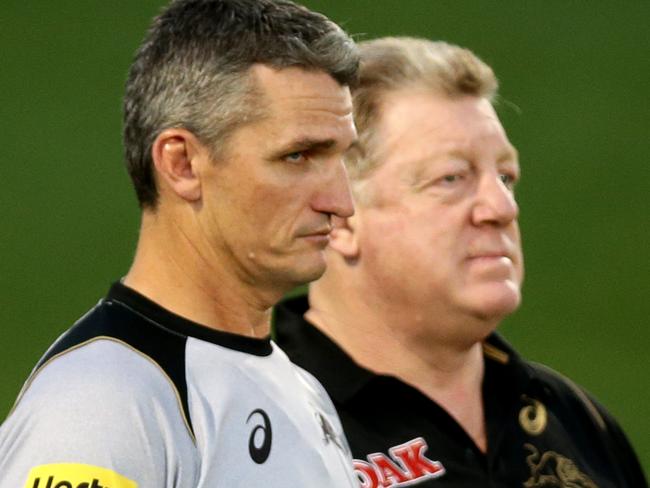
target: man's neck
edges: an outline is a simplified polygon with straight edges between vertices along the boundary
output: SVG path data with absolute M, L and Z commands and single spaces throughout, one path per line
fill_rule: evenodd
M 482 392 L 484 365 L 482 342 L 478 340 L 459 343 L 436 335 L 440 324 L 428 323 L 435 315 L 423 316 L 412 311 L 396 310 L 389 306 L 379 309 L 369 304 L 368 295 L 364 297 L 357 287 L 348 288 L 340 293 L 328 287 L 324 290 L 319 282 L 310 290 L 310 308 L 305 318 L 339 344 L 357 363 L 378 374 L 392 375 L 411 385 L 445 409 L 464 429 L 482 451 L 487 449 Z M 462 327 L 461 323 L 446 328 Z
M 124 279 L 124 284 L 144 295 L 165 308 L 192 321 L 214 329 L 251 337 L 267 337 L 270 330 L 270 310 L 272 299 L 267 300 L 253 287 L 244 283 L 210 255 L 210 251 L 199 247 L 175 232 L 168 232 L 161 223 L 151 222 L 151 218 L 144 220 L 136 253 L 132 266 Z

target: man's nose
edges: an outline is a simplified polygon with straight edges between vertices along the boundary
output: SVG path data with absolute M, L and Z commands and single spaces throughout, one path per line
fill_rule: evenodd
M 342 158 L 339 156 L 330 160 L 326 166 L 327 169 L 319 185 L 319 189 L 312 204 L 314 210 L 344 218 L 351 217 L 354 213 L 354 206 L 348 177 L 346 168 Z
M 501 175 L 497 175 L 489 174 L 480 179 L 477 191 L 477 199 L 473 209 L 472 219 L 475 225 L 489 224 L 500 225 L 506 225 L 518 218 L 519 209 L 512 189 L 502 180 Z

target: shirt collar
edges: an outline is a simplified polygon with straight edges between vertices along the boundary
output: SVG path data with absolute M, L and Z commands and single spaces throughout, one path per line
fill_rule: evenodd
M 314 373 L 335 401 L 344 403 L 354 397 L 363 388 L 374 379 L 387 376 L 377 374 L 359 365 L 348 355 L 329 337 L 306 320 L 303 316 L 309 308 L 308 295 L 301 295 L 281 301 L 274 310 L 274 332 L 276 340 L 287 353 L 293 362 L 307 370 Z M 525 387 L 535 375 L 533 369 L 527 366 L 510 344 L 497 333 L 492 333 L 483 344 L 484 356 L 486 360 L 486 376 L 507 377 L 517 382 L 521 387 Z
M 254 338 L 215 329 L 192 321 L 176 314 L 129 287 L 120 282 L 115 282 L 111 287 L 105 300 L 106 303 L 118 304 L 144 319 L 164 328 L 173 333 L 182 336 L 195 338 L 225 347 L 259 356 L 268 356 L 274 351 L 269 337 L 265 338 Z
M 309 308 L 309 304 L 307 295 L 303 295 L 282 301 L 275 307 L 273 323 L 275 340 L 288 355 L 295 364 L 313 373 L 324 386 L 332 398 L 339 402 L 345 402 L 353 396 L 367 383 L 377 375 L 359 365 L 325 334 L 316 327 L 305 320 L 304 315 Z

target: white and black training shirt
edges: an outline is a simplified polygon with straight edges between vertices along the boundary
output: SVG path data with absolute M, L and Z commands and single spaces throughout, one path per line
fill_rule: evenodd
M 0 428 L 0 488 L 237 488 L 341 488 L 358 486 L 347 444 L 334 408 L 323 388 L 311 375 L 290 362 L 285 354 L 269 339 L 254 339 L 209 329 L 174 314 L 120 283 L 114 284 L 107 296 L 50 347 L 27 381 L 10 415 Z

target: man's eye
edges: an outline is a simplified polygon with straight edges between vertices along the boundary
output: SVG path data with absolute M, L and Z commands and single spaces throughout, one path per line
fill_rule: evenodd
M 512 175 L 508 174 L 502 174 L 498 176 L 505 186 L 509 188 L 513 188 L 516 182 L 516 178 Z
M 446 185 L 450 185 L 459 183 L 464 179 L 465 175 L 458 173 L 454 173 L 452 174 L 448 174 L 443 176 L 438 180 L 441 184 Z
M 290 163 L 300 163 L 305 160 L 305 156 L 303 152 L 295 152 L 288 154 L 284 157 L 285 161 L 289 162 Z

